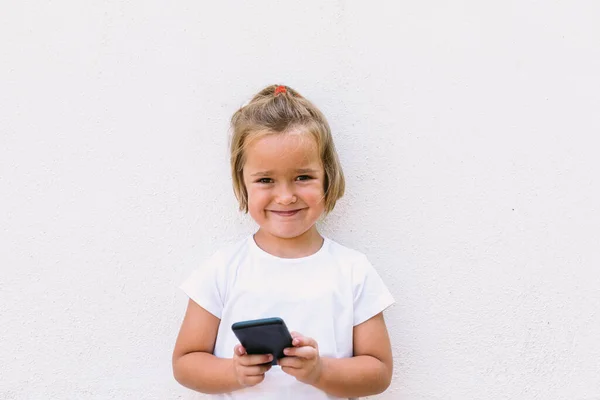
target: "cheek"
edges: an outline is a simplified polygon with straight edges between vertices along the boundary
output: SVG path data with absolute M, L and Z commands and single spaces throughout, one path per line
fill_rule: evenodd
M 301 197 L 310 202 L 316 204 L 324 201 L 324 191 L 320 185 L 313 186 L 302 188 L 302 189 L 299 193 Z
M 251 188 L 247 189 L 248 199 L 249 208 L 255 207 L 253 208 L 260 207 L 265 201 L 268 196 L 266 191 L 251 187 Z

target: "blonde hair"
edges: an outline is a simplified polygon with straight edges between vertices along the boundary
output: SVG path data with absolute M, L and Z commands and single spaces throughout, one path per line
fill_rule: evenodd
M 235 112 L 231 119 L 232 136 L 230 150 L 230 159 L 234 193 L 239 202 L 239 209 L 248 213 L 248 196 L 243 177 L 243 169 L 245 162 L 244 150 L 250 140 L 262 134 L 283 134 L 297 128 L 303 128 L 302 131 L 313 135 L 317 144 L 325 175 L 324 184 L 324 203 L 325 213 L 332 211 L 338 199 L 343 196 L 345 189 L 345 179 L 334 144 L 330 129 L 325 117 L 311 102 L 289 87 L 278 85 L 272 85 L 265 88 L 255 95 L 249 103 Z

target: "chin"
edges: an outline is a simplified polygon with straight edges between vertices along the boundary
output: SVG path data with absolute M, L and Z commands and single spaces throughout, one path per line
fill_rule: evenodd
M 307 232 L 310 228 L 309 229 L 295 230 L 272 230 L 266 229 L 268 233 L 276 237 L 284 239 L 293 239 L 302 235 Z

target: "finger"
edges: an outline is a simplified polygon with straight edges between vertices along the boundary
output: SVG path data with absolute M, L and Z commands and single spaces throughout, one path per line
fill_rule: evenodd
M 282 368 L 283 369 L 284 367 L 288 368 L 301 369 L 303 365 L 303 360 L 297 357 L 284 357 L 280 359 L 279 358 L 278 363 Z
M 260 383 L 264 380 L 265 376 L 263 375 L 255 375 L 257 376 L 253 376 L 245 377 L 243 383 L 246 386 L 254 386 Z
M 272 365 L 270 364 L 261 364 L 263 365 L 244 366 L 242 370 L 243 375 L 248 376 L 257 376 L 265 374 L 265 373 L 271 369 Z
M 309 346 L 317 349 L 318 347 L 317 341 L 312 338 L 308 337 L 301 336 L 303 337 L 298 337 L 293 339 L 292 344 L 295 347 Z
M 285 367 L 281 367 L 281 370 L 285 373 L 294 377 L 298 378 L 299 372 L 300 374 L 300 369 L 288 367 L 283 366 Z
M 234 354 L 241 356 L 247 353 L 245 349 L 241 344 L 237 344 L 234 348 Z
M 284 349 L 284 355 L 289 356 L 298 357 L 306 359 L 314 359 L 318 355 L 318 351 L 314 347 L 308 346 L 289 348 Z
M 293 338 L 300 337 L 304 336 L 300 333 L 295 331 L 291 331 L 290 334 L 292 337 Z
M 273 360 L 273 356 L 270 354 L 263 354 L 249 355 L 248 354 L 239 357 L 239 364 L 246 366 L 250 366 L 264 364 L 269 363 Z
M 270 363 L 273 359 L 273 356 L 270 354 L 264 354 L 250 355 L 246 354 L 246 355 L 240 357 L 239 360 L 240 364 L 246 366 L 258 365 Z

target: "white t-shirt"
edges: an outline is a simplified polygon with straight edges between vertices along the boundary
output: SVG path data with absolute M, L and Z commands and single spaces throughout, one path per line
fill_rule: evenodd
M 326 238 L 320 250 L 310 256 L 292 259 L 280 258 L 270 254 L 259 248 L 251 236 L 220 250 L 194 271 L 180 287 L 191 299 L 221 320 L 213 354 L 222 358 L 232 358 L 234 346 L 239 343 L 231 328 L 232 324 L 239 321 L 271 317 L 282 317 L 290 331 L 296 331 L 317 341 L 321 357 L 343 358 L 353 356 L 353 327 L 369 319 L 394 303 L 394 299 L 365 255 Z M 298 381 L 275 365 L 265 375 L 264 381 L 257 385 L 226 394 L 213 395 L 213 399 L 247 399 L 280 400 L 311 399 L 337 399 L 312 386 Z

